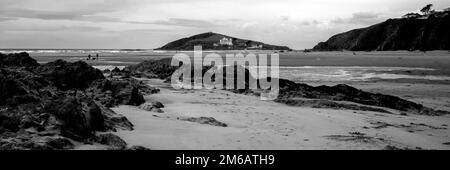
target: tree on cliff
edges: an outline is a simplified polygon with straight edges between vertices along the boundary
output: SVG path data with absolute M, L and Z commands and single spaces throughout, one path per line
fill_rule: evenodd
M 420 10 L 424 15 L 425 15 L 429 14 L 433 5 L 434 4 L 429 4 L 427 5 Z

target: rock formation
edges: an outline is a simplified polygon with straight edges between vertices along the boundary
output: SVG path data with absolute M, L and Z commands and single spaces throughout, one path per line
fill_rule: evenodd
M 127 130 L 133 130 L 133 125 L 123 116 L 115 113 L 108 108 L 122 104 L 128 104 L 137 106 L 145 102 L 142 94 L 157 92 L 154 88 L 147 87 L 137 80 L 131 79 L 115 79 L 107 80 L 100 71 L 83 62 L 70 63 L 62 60 L 40 65 L 26 53 L 0 55 L 0 99 L 0 149 L 72 149 L 75 141 L 89 143 L 103 136 L 97 136 L 98 132 L 114 131 L 118 129 Z

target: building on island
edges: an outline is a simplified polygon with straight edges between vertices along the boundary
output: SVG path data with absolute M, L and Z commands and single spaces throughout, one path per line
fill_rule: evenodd
M 251 41 L 248 41 L 247 44 L 247 48 L 250 49 L 262 49 L 263 47 L 263 45 L 259 43 Z
M 223 37 L 219 42 L 220 45 L 223 45 L 232 46 L 233 44 L 232 38 L 229 38 Z

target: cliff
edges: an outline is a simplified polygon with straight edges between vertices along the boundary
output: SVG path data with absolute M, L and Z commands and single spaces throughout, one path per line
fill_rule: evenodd
M 440 16 L 419 17 L 413 18 L 390 19 L 384 22 L 365 28 L 361 28 L 338 34 L 333 36 L 325 42 L 321 42 L 312 49 L 315 51 L 330 51 L 341 50 L 364 51 L 371 51 L 375 50 L 380 51 L 409 50 L 419 50 L 423 51 L 434 50 L 450 50 L 450 16 L 448 12 Z

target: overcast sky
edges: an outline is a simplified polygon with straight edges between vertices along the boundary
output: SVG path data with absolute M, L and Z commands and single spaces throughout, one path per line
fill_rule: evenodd
M 256 40 L 271 44 L 286 45 L 295 49 L 311 48 L 320 41 L 324 41 L 334 34 L 360 27 L 365 27 L 395 17 L 399 17 L 406 13 L 416 11 L 428 3 L 434 4 L 434 9 L 442 9 L 450 7 L 450 0 L 0 0 L 0 48 L 146 48 L 146 49 L 159 47 L 170 41 L 200 33 L 212 31 L 241 38 Z

